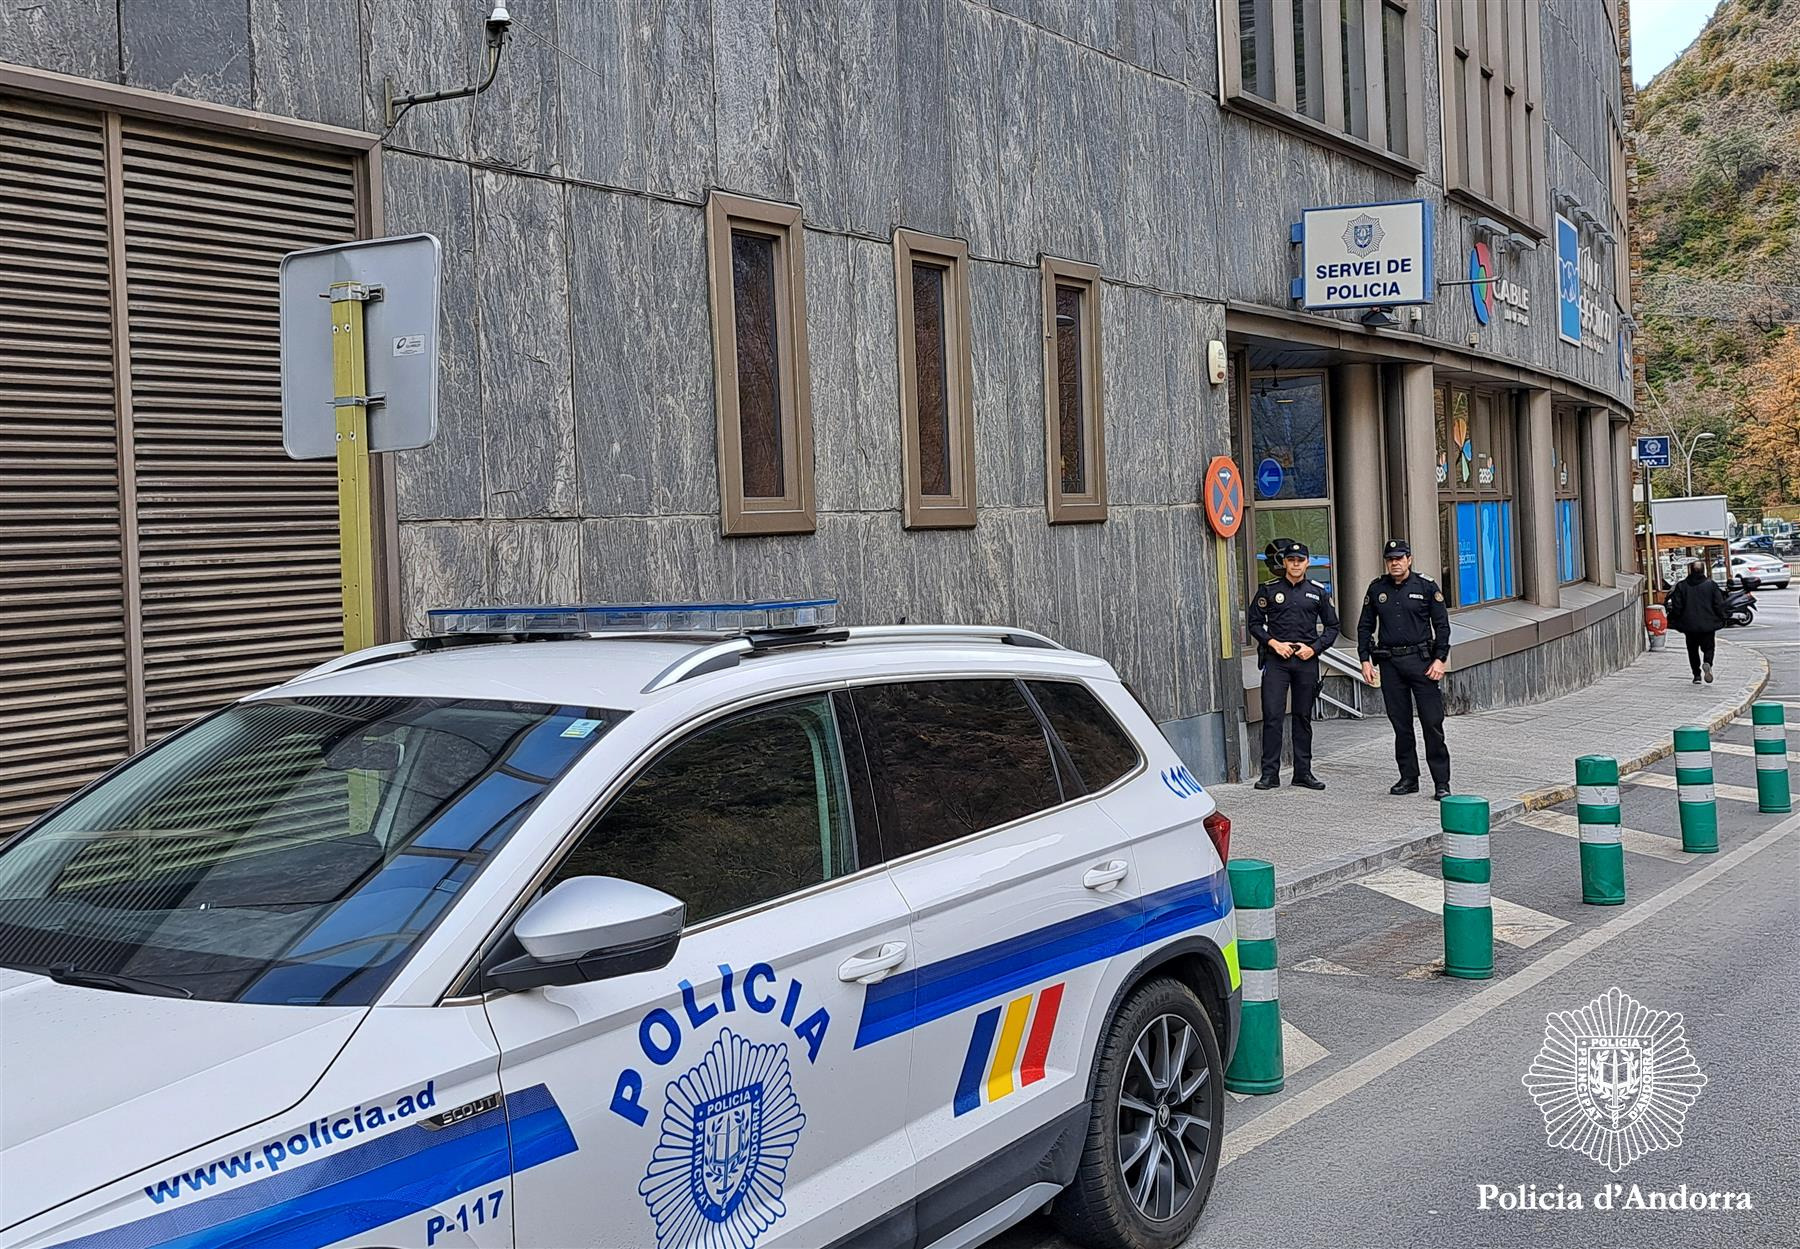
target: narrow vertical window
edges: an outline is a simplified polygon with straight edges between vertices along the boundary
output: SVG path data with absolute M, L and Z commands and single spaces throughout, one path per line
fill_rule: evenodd
M 725 536 L 813 532 L 814 518 L 809 375 L 806 339 L 802 225 L 799 209 L 715 192 L 706 208 L 712 309 L 722 532 Z
M 975 525 L 973 405 L 967 246 L 959 241 L 899 229 L 894 239 L 901 393 L 904 517 L 907 527 L 965 527 Z
M 1045 391 L 1048 512 L 1052 523 L 1098 521 L 1106 519 L 1103 421 L 1100 388 L 1099 305 L 1101 288 L 1096 267 L 1047 257 L 1042 262 L 1044 290 Z
M 778 317 L 776 305 L 775 240 L 765 235 L 736 230 L 732 232 L 733 317 L 737 351 L 738 384 L 737 389 L 742 452 L 741 484 L 744 497 L 752 499 L 780 498 L 784 492 Z

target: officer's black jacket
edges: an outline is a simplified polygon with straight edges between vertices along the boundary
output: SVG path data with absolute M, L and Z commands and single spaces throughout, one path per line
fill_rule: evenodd
M 1450 622 L 1443 592 L 1434 581 L 1415 572 L 1398 584 L 1385 575 L 1372 582 L 1366 593 L 1358 625 L 1357 640 L 1359 659 L 1369 660 L 1377 646 L 1374 635 L 1379 621 L 1380 649 L 1402 646 L 1427 646 L 1432 659 L 1447 660 L 1450 652 Z
M 1273 640 L 1306 644 L 1321 653 L 1336 641 L 1340 630 L 1340 621 L 1326 587 L 1306 578 L 1296 585 L 1283 578 L 1260 585 L 1246 612 L 1247 630 L 1259 645 L 1259 654 L 1266 660 L 1268 643 Z

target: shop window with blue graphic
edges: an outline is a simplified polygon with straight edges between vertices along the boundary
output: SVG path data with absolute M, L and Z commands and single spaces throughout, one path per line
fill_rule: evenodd
M 1436 395 L 1439 494 L 1446 584 L 1451 603 L 1459 609 L 1518 596 L 1518 563 L 1515 512 L 1511 484 L 1516 434 L 1511 394 L 1440 388 Z
M 1253 374 L 1242 397 L 1247 408 L 1249 439 L 1246 470 L 1252 481 L 1252 537 L 1258 557 L 1275 539 L 1288 538 L 1307 544 L 1311 557 L 1310 577 L 1331 589 L 1335 583 L 1327 426 L 1328 393 L 1325 375 L 1321 372 Z M 1269 576 L 1258 558 L 1254 574 L 1258 580 Z
M 1581 523 L 1582 509 L 1580 497 L 1579 422 L 1575 412 L 1557 412 L 1554 417 L 1552 454 L 1555 497 L 1557 567 L 1559 582 L 1566 584 L 1583 580 L 1585 573 Z

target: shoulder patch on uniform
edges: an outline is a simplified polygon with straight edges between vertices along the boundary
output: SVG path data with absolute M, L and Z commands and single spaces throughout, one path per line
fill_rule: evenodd
M 1441 590 L 1435 592 L 1433 596 L 1436 602 L 1444 602 L 1444 596 Z
M 1256 605 L 1260 608 L 1266 608 L 1268 605 L 1267 598 L 1259 595 L 1256 601 Z

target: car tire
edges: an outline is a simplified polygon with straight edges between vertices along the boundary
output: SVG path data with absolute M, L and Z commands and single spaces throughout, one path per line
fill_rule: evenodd
M 1092 1249 L 1171 1249 L 1186 1239 L 1199 1219 L 1216 1175 L 1223 1135 L 1224 1064 L 1210 1016 L 1192 990 L 1177 980 L 1157 977 L 1134 989 L 1108 1025 L 1097 1051 L 1087 1135 L 1075 1179 L 1055 1200 L 1052 1213 L 1065 1236 Z

